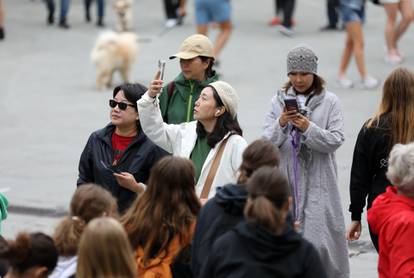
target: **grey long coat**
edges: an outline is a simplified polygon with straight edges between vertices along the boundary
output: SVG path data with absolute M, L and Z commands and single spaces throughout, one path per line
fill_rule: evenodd
M 337 168 L 335 158 L 335 152 L 344 142 L 343 119 L 338 99 L 332 92 L 324 91 L 320 94 L 312 97 L 306 107 L 310 121 L 309 127 L 301 136 L 299 151 L 297 155 L 299 163 L 298 177 L 299 175 L 300 200 L 295 200 L 299 209 L 299 219 L 303 236 L 317 248 L 327 271 L 328 277 L 337 278 L 349 278 L 349 269 L 348 252 L 345 237 L 345 225 L 337 183 Z M 293 155 L 290 132 L 293 126 L 289 123 L 283 128 L 279 125 L 279 117 L 283 110 L 284 104 L 283 100 L 285 95 L 296 95 L 291 89 L 287 93 L 282 89 L 272 98 L 270 111 L 265 118 L 264 131 L 264 136 L 278 146 L 281 154 L 281 168 L 287 175 L 292 186 L 294 181 L 293 168 Z

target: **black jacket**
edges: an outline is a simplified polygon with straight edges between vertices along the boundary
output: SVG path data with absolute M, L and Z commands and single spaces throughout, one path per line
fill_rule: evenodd
M 374 200 L 379 194 L 384 193 L 386 188 L 390 183 L 386 177 L 386 173 L 388 166 L 388 158 L 391 148 L 391 133 L 387 117 L 380 117 L 378 126 L 367 128 L 365 123 L 358 135 L 354 151 L 351 171 L 350 186 L 350 199 L 351 203 L 349 209 L 352 220 L 361 220 L 361 215 L 365 206 L 367 197 L 368 197 L 368 208 L 370 208 Z
M 323 278 L 327 277 L 316 249 L 291 228 L 289 227 L 283 235 L 279 236 L 274 236 L 261 227 L 248 224 L 243 221 L 234 228 L 216 240 L 213 246 L 205 266 L 202 270 L 200 277 L 205 278 L 217 277 L 236 278 L 246 278 L 257 277 L 264 278 L 268 277 L 289 278 L 308 278 L 312 277 Z
M 135 193 L 127 189 L 120 186 L 117 182 L 112 172 L 104 168 L 100 161 L 102 160 L 106 165 L 111 165 L 114 158 L 111 139 L 115 126 L 109 123 L 105 128 L 99 130 L 92 133 L 81 155 L 79 165 L 79 174 L 77 182 L 77 186 L 87 183 L 95 183 L 110 191 L 117 200 L 118 206 L 118 210 L 122 213 L 127 209 L 136 197 Z M 150 141 L 143 132 L 139 132 L 138 136 L 134 138 L 123 154 L 117 166 L 117 170 L 132 173 L 137 182 L 146 183 L 152 166 L 162 157 L 166 155 L 167 153 Z
M 218 189 L 214 198 L 210 199 L 202 208 L 198 214 L 195 232 L 193 240 L 191 262 L 191 267 L 195 278 L 199 276 L 202 266 L 206 262 L 208 255 L 215 240 L 223 234 L 237 225 L 243 218 L 243 211 L 247 196 L 247 192 L 244 185 L 232 185 L 230 184 Z

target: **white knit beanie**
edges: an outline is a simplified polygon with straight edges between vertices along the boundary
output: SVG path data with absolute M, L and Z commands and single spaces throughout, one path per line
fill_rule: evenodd
M 233 119 L 236 117 L 238 108 L 239 97 L 237 93 L 233 87 L 229 84 L 223 81 L 217 81 L 210 83 L 209 86 L 213 87 L 216 91 L 224 105 L 227 111 L 229 112 Z

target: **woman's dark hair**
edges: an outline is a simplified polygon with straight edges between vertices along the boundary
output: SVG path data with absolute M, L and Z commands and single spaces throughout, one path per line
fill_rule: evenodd
M 325 80 L 321 77 L 319 75 L 313 74 L 314 75 L 314 79 L 312 84 L 310 88 L 310 91 L 313 91 L 315 95 L 319 95 L 324 90 L 325 86 Z M 286 82 L 282 88 L 287 91 L 292 87 L 292 83 L 289 80 L 287 83 Z
M 251 175 L 258 169 L 263 166 L 278 167 L 280 162 L 280 154 L 278 149 L 273 143 L 266 139 L 258 139 L 251 143 L 244 151 L 242 157 L 242 161 L 241 165 L 239 169 L 240 174 L 237 183 L 240 184 L 244 184 Z
M 51 274 L 57 264 L 58 256 L 58 252 L 51 237 L 42 233 L 19 233 L 15 241 L 11 240 L 4 244 L 0 245 L 0 258 L 4 259 L 9 262 L 12 271 L 21 274 L 33 267 L 47 267 L 47 274 Z
M 134 202 L 123 217 L 121 218 L 121 222 L 125 228 L 134 250 L 141 246 L 144 252 L 143 261 L 145 265 L 150 259 L 167 250 L 170 243 L 173 238 L 178 235 L 181 243 L 187 235 L 191 224 L 193 223 L 200 208 L 200 204 L 195 192 L 195 176 L 194 167 L 192 163 L 189 159 L 172 156 L 167 156 L 158 161 L 151 170 L 147 188 Z
M 126 99 L 133 104 L 136 111 L 138 111 L 137 106 L 137 102 L 145 93 L 148 89 L 147 87 L 139 83 L 133 83 L 135 84 L 130 83 L 126 83 L 115 87 L 113 91 L 113 99 L 117 95 L 119 91 L 123 90 Z M 139 133 L 141 132 L 141 128 L 139 120 L 136 121 L 138 131 Z
M 214 59 L 210 57 L 203 56 L 199 56 L 203 63 L 204 62 L 208 62 L 209 60 L 209 64 L 206 70 L 205 71 L 205 75 L 208 79 L 209 78 L 213 76 L 214 76 L 215 72 L 213 69 L 214 63 Z
M 244 211 L 246 222 L 261 226 L 270 232 L 276 235 L 280 235 L 283 231 L 285 227 L 285 218 L 282 214 L 282 208 L 287 205 L 287 202 L 290 195 L 289 185 L 286 177 L 278 168 L 266 166 L 263 166 L 254 172 L 247 182 L 248 199 Z
M 207 136 L 207 144 L 213 149 L 217 143 L 221 141 L 228 132 L 242 136 L 242 130 L 238 122 L 237 117 L 233 118 L 227 110 L 223 114 L 219 116 L 212 132 L 208 134 L 201 123 L 202 122 L 197 121 L 197 127 L 196 131 L 198 136 L 202 138 Z M 224 105 L 217 92 L 214 87 L 210 86 L 206 86 L 213 90 L 213 95 L 216 102 L 216 107 L 220 107 L 224 106 Z

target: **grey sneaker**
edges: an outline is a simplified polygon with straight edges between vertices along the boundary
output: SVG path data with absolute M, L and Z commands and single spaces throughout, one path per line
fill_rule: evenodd
M 362 89 L 366 89 L 369 90 L 377 88 L 379 84 L 379 81 L 375 78 L 370 76 L 366 76 L 361 82 L 360 86 Z
M 353 85 L 353 81 L 345 77 L 340 77 L 336 80 L 336 84 L 339 88 L 348 89 L 352 88 L 354 84 Z

